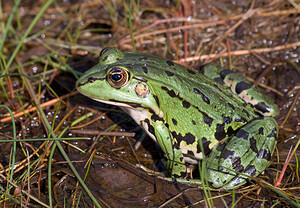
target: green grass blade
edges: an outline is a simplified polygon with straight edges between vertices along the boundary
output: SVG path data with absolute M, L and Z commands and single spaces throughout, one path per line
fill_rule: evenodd
M 129 13 L 129 23 L 130 33 L 132 44 L 134 51 L 136 51 L 135 43 L 134 41 L 133 34 L 132 23 L 132 19 L 131 15 L 132 11 L 132 5 L 133 1 L 132 3 L 133 0 L 130 0 Z
M 48 0 L 41 8 L 39 12 L 35 17 L 27 29 L 24 34 L 21 38 L 17 46 L 14 51 L 10 57 L 10 58 L 7 64 L 7 68 L 9 68 L 18 52 L 24 42 L 24 41 L 27 37 L 37 22 L 48 7 L 52 4 L 54 0 Z
M 15 4 L 11 13 L 6 24 L 6 26 L 3 34 L 1 38 L 0 49 L 1 52 L 7 35 L 10 27 L 12 23 L 13 18 L 18 8 L 19 4 L 22 1 L 20 0 L 16 0 L 15 3 Z

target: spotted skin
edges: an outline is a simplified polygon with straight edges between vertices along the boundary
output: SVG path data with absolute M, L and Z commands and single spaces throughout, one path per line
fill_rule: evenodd
M 212 152 L 207 162 L 208 166 L 207 165 L 208 171 L 207 173 L 208 177 L 208 181 L 212 182 L 214 188 L 219 188 L 228 189 L 236 186 L 237 178 L 244 179 L 246 180 L 248 175 L 254 177 L 269 164 L 271 155 L 275 149 L 277 131 L 272 137 L 268 137 L 273 131 L 277 125 L 274 119 L 270 117 L 263 117 L 263 119 L 255 119 L 248 123 L 233 136 L 227 139 L 224 144 L 218 146 L 216 150 Z M 244 173 L 244 175 L 236 176 L 236 172 Z M 264 129 L 264 133 L 259 131 L 260 127 Z
M 194 184 L 201 186 L 201 182 L 196 179 L 186 179 L 189 175 L 188 164 L 198 164 L 205 156 L 207 160 L 207 170 L 210 176 L 206 178 L 212 188 L 230 189 L 237 187 L 247 182 L 247 175 L 255 177 L 265 170 L 270 161 L 276 143 L 277 129 L 276 121 L 271 117 L 261 117 L 253 111 L 255 105 L 264 110 L 266 109 L 261 103 L 266 104 L 269 114 L 273 103 L 265 100 L 260 100 L 252 107 L 238 96 L 253 87 L 249 85 L 246 90 L 245 84 L 236 85 L 227 87 L 224 83 L 228 80 L 232 80 L 230 71 L 223 71 L 217 76 L 205 75 L 174 62 L 150 55 L 134 52 L 123 52 L 115 48 L 106 48 L 100 53 L 99 64 L 89 70 L 77 81 L 76 86 L 79 92 L 97 101 L 119 106 L 135 120 L 161 148 L 164 153 L 166 164 L 166 175 L 183 183 Z M 229 88 L 237 90 L 240 94 L 234 94 Z M 264 94 L 257 97 L 263 98 Z
M 246 102 L 252 105 L 256 112 L 260 113 L 265 116 L 271 116 L 273 117 L 279 115 L 279 110 L 277 106 L 270 97 L 262 93 L 263 92 L 254 85 L 243 76 L 239 74 L 234 73 L 230 70 L 220 68 L 213 64 L 205 66 L 204 71 L 205 75 L 218 82 L 222 84 L 225 84 L 235 93 Z

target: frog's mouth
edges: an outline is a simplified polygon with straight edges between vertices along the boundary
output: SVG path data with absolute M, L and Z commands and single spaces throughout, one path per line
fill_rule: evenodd
M 90 98 L 92 99 L 99 102 L 112 105 L 118 106 L 122 108 L 124 107 L 125 108 L 132 108 L 130 109 L 142 108 L 142 105 L 138 103 L 128 102 L 124 102 L 112 99 L 107 100 L 103 100 L 95 98 Z

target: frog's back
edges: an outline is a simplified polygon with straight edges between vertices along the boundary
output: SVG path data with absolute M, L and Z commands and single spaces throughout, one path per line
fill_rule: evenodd
M 169 60 L 146 54 L 131 52 L 126 52 L 123 63 L 118 61 L 117 65 L 122 65 L 132 70 L 134 77 L 142 80 L 149 85 L 151 93 L 156 95 L 158 97 L 160 105 L 164 112 L 173 111 L 177 109 L 171 108 L 172 104 L 171 100 L 176 103 L 178 109 L 183 108 L 189 109 L 189 107 L 193 107 L 199 111 L 204 112 L 214 119 L 223 120 L 223 116 L 232 117 L 235 115 L 241 117 L 240 119 L 245 121 L 252 119 L 257 116 L 253 113 L 253 109 L 248 107 L 246 103 L 231 92 L 229 88 L 219 84 L 200 73 L 187 67 L 175 63 Z
M 229 91 L 229 89 L 219 84 L 200 73 L 183 66 L 161 58 L 145 54 L 135 53 L 125 53 L 124 63 L 118 63 L 132 70 L 134 77 L 146 83 L 149 87 L 151 94 L 155 96 L 160 109 L 163 113 L 164 122 L 166 123 L 177 143 L 182 145 L 180 148 L 184 150 L 184 146 L 186 146 L 187 151 L 192 149 L 200 151 L 196 141 L 201 139 L 205 150 L 209 151 L 215 144 L 231 135 L 234 131 L 255 117 L 253 109 L 248 107 L 246 103 Z

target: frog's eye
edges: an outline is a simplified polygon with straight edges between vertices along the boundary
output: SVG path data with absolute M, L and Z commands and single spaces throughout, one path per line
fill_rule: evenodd
M 127 84 L 130 77 L 129 73 L 125 70 L 126 69 L 116 67 L 116 68 L 111 69 L 108 73 L 107 78 L 108 83 L 113 87 L 118 89 L 126 85 Z

